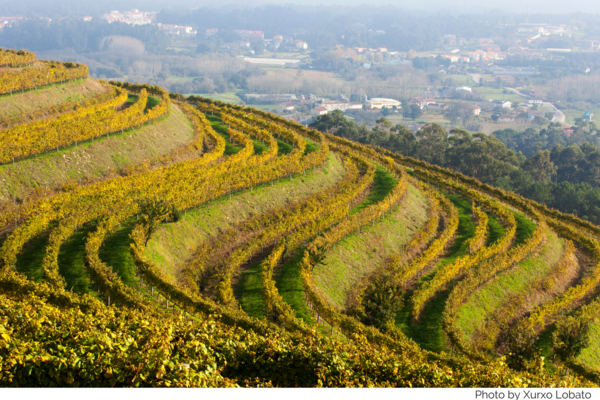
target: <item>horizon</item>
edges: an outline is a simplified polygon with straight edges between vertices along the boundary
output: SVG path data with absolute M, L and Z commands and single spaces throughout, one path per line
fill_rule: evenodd
M 243 1 L 235 0 L 225 0 L 216 5 L 212 1 L 204 0 L 197 1 L 185 0 L 175 0 L 167 3 L 155 0 L 137 1 L 133 0 L 115 1 L 111 0 L 96 2 L 92 4 L 83 4 L 74 0 L 46 2 L 39 0 L 25 0 L 16 4 L 12 2 L 0 1 L 0 13 L 4 14 L 22 9 L 38 7 L 42 13 L 45 8 L 56 12 L 61 9 L 67 10 L 75 8 L 102 9 L 151 9 L 158 11 L 165 9 L 181 10 L 185 9 L 208 8 L 221 9 L 227 7 L 234 7 L 251 8 L 274 5 L 279 6 L 292 5 L 312 7 L 324 6 L 367 7 L 383 7 L 390 6 L 395 8 L 428 13 L 446 13 L 450 15 L 495 13 L 525 15 L 558 15 L 583 13 L 584 14 L 600 14 L 600 3 L 593 3 L 586 0 L 577 0 L 567 3 L 556 0 L 541 1 L 537 0 L 524 2 L 516 0 L 509 0 L 500 7 L 495 3 L 485 4 L 475 0 L 462 0 L 457 3 L 452 3 L 442 0 L 424 0 L 417 3 L 410 1 L 371 0 L 367 3 L 363 0 L 303 0 L 252 0 Z

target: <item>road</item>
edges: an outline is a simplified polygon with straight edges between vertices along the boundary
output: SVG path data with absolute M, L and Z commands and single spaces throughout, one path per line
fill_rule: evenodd
M 557 108 L 550 102 L 543 102 L 543 105 L 554 113 L 554 116 L 551 122 L 557 122 L 565 126 L 570 127 L 573 125 L 565 123 L 566 117 L 564 113 Z M 530 96 L 526 95 L 519 91 L 513 88 L 507 87 L 502 88 L 513 92 L 525 98 L 529 100 Z

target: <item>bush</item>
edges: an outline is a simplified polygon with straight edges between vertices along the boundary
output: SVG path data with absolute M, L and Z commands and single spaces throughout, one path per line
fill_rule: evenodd
M 556 323 L 556 329 L 552 336 L 552 350 L 561 360 L 565 361 L 571 358 L 575 358 L 580 354 L 583 349 L 589 345 L 590 337 L 590 321 L 580 316 L 576 317 L 571 316 L 560 320 Z
M 519 370 L 523 370 L 527 369 L 536 356 L 536 350 L 534 345 L 538 338 L 533 329 L 528 326 L 517 325 L 508 332 L 507 337 L 507 362 L 510 367 Z
M 146 238 L 146 244 L 161 222 L 168 219 L 175 221 L 181 219 L 181 212 L 172 204 L 166 201 L 154 199 L 142 199 L 139 203 L 141 218 L 144 223 Z
M 389 328 L 394 325 L 396 315 L 401 309 L 403 305 L 403 292 L 401 287 L 388 276 L 382 275 L 374 278 L 369 285 L 362 300 L 362 304 L 364 308 L 363 322 L 368 325 L 371 325 L 381 330 L 385 331 Z

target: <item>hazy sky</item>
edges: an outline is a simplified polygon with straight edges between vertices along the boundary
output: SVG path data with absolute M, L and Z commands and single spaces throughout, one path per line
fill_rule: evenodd
M 362 4 L 377 5 L 392 5 L 404 8 L 411 9 L 438 11 L 448 11 L 461 13 L 478 12 L 496 10 L 501 10 L 506 12 L 523 13 L 527 12 L 532 13 L 570 13 L 575 12 L 600 13 L 600 1 L 588 0 L 505 0 L 498 1 L 480 0 L 386 0 L 371 0 L 367 1 L 361 0 L 258 0 L 230 1 L 226 3 L 249 4 L 288 4 L 333 5 L 337 4 L 348 5 L 358 5 Z M 212 0 L 210 3 L 215 4 Z
M 51 7 L 56 10 L 60 9 L 79 8 L 83 6 L 94 6 L 97 10 L 133 8 L 159 10 L 163 8 L 185 8 L 208 7 L 246 6 L 270 4 L 291 4 L 316 6 L 321 5 L 363 5 L 374 6 L 391 5 L 406 9 L 437 12 L 446 12 L 456 14 L 496 11 L 508 13 L 527 13 L 531 14 L 540 13 L 573 13 L 577 12 L 592 13 L 600 13 L 600 1 L 596 0 L 445 0 L 217 0 L 96 0 L 92 2 L 88 0 L 0 0 L 0 13 L 25 8 L 31 9 Z

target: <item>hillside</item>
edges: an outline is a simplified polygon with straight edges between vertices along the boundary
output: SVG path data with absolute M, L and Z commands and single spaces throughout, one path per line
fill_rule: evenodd
M 4 386 L 211 386 L 344 387 L 348 386 L 421 387 L 575 387 L 600 385 L 597 312 L 600 307 L 596 297 L 600 276 L 600 227 L 463 175 L 377 147 L 360 144 L 290 122 L 256 109 L 169 93 L 157 86 L 90 80 L 86 66 L 35 61 L 33 53 L 1 51 L 0 65 L 8 66 L 0 79 L 0 115 L 18 116 L 23 102 L 38 116 L 7 124 L 0 136 L 0 174 L 3 183 L 0 212 L 0 384 Z M 56 82 L 71 81 L 56 87 L 43 72 L 56 69 Z

